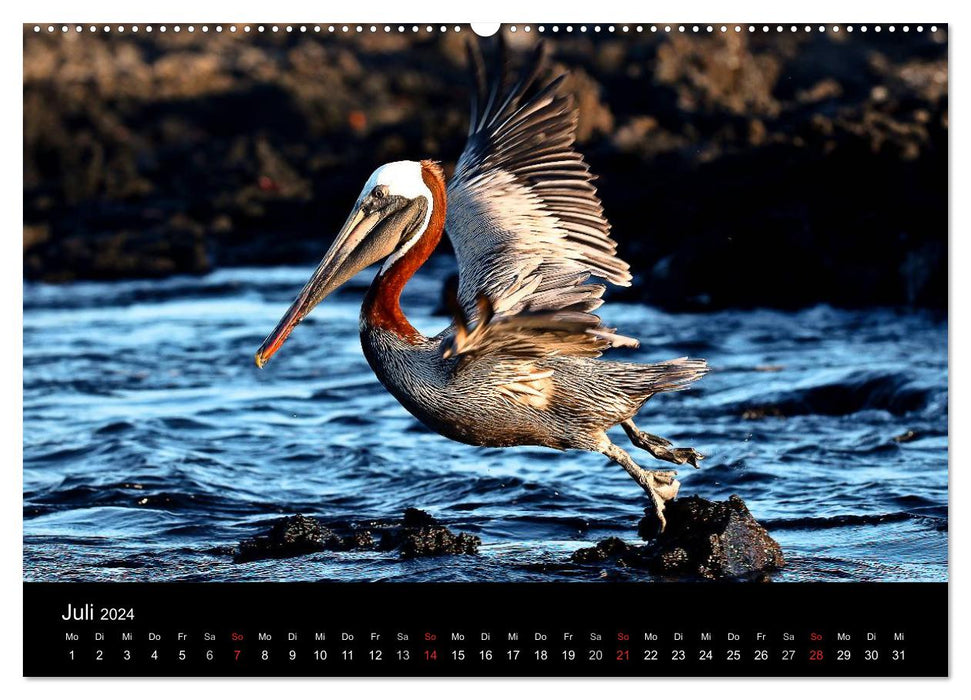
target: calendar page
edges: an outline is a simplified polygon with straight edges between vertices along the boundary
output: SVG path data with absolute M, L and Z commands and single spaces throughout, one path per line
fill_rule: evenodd
M 24 676 L 946 676 L 948 672 L 948 28 L 946 24 L 312 24 L 176 23 L 23 25 L 23 514 Z

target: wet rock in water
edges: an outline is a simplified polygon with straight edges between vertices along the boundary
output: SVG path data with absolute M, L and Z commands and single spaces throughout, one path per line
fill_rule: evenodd
M 380 549 L 398 549 L 402 558 L 410 558 L 451 554 L 477 554 L 482 541 L 478 537 L 464 533 L 455 534 L 424 511 L 410 508 L 405 511 L 401 527 L 390 530 L 382 534 Z
M 454 554 L 476 554 L 481 541 L 478 537 L 464 533 L 455 534 L 426 512 L 408 507 L 400 521 L 376 521 L 363 524 L 337 523 L 327 527 L 315 518 L 299 515 L 285 518 L 274 523 L 268 533 L 242 541 L 234 557 L 236 564 L 271 558 L 284 558 L 324 551 L 378 550 L 385 551 L 397 550 L 403 559 Z
M 621 567 L 643 568 L 660 575 L 694 576 L 707 579 L 748 578 L 781 568 L 785 563 L 781 547 L 753 517 L 740 497 L 733 495 L 726 501 L 713 502 L 696 496 L 669 502 L 666 507 L 667 528 L 657 536 L 657 520 L 652 511 L 639 522 L 638 533 L 643 539 L 654 539 L 650 544 L 641 546 L 628 544 L 616 538 L 607 539 L 590 548 L 578 550 L 571 558 L 576 563 L 612 562 Z
M 618 538 L 612 537 L 598 543 L 594 547 L 578 550 L 572 555 L 572 560 L 577 563 L 596 563 L 612 561 L 619 567 L 649 568 L 652 559 L 652 555 L 648 547 L 641 547 L 629 544 Z
M 341 538 L 338 549 L 350 550 L 369 549 L 374 547 L 375 543 L 371 532 L 366 530 L 354 532 Z
M 693 574 L 710 579 L 743 577 L 780 568 L 785 564 L 781 547 L 754 518 L 740 497 L 733 495 L 726 501 L 714 502 L 695 496 L 671 502 L 666 506 L 667 528 L 656 540 L 656 568 L 663 573 Z M 652 514 L 641 521 L 638 532 L 650 527 Z
M 286 558 L 325 550 L 336 537 L 331 531 L 325 528 L 314 518 L 301 515 L 296 515 L 277 521 L 266 535 L 261 535 L 241 542 L 233 561 L 240 563 L 269 558 Z

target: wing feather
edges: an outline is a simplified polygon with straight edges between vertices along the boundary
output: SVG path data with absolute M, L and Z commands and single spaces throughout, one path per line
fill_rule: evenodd
M 577 113 L 572 97 L 562 92 L 563 75 L 549 79 L 543 44 L 539 44 L 511 87 L 507 90 L 502 42 L 491 77 L 477 43 L 469 42 L 469 60 L 475 83 L 468 141 L 447 192 L 446 229 L 458 257 L 460 275 L 458 301 L 467 315 L 474 316 L 479 295 L 489 298 L 499 314 L 512 317 L 522 310 L 589 312 L 601 306 L 605 285 L 587 282 L 591 275 L 621 286 L 630 285 L 629 265 L 619 258 L 588 165 L 574 147 Z
M 513 315 L 496 314 L 493 306 L 486 297 L 480 295 L 476 304 L 475 325 L 471 326 L 462 309 L 456 309 L 455 331 L 444 340 L 442 355 L 446 358 L 458 357 L 460 364 L 485 357 L 529 360 L 555 355 L 582 357 L 599 357 L 606 348 L 619 346 L 637 347 L 637 341 L 617 334 L 615 329 L 604 327 L 596 315 L 581 311 L 562 310 L 533 312 L 523 311 Z

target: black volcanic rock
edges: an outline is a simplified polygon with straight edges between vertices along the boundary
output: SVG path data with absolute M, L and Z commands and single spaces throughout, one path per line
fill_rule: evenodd
M 726 501 L 713 502 L 696 496 L 668 502 L 665 512 L 668 527 L 657 536 L 657 518 L 650 512 L 639 522 L 638 531 L 642 538 L 654 540 L 649 544 L 641 546 L 628 544 L 617 538 L 604 539 L 594 547 L 579 550 L 572 555 L 573 562 L 584 564 L 609 562 L 621 567 L 643 568 L 657 574 L 696 577 L 712 580 L 750 578 L 781 568 L 785 563 L 781 547 L 753 517 L 740 497 L 733 495 Z
M 581 549 L 573 553 L 572 560 L 576 563 L 586 564 L 606 562 L 613 562 L 619 567 L 650 568 L 654 556 L 648 548 L 628 544 L 619 538 L 612 537 L 597 543 L 594 547 Z
M 478 537 L 464 533 L 455 534 L 424 511 L 410 508 L 405 511 L 401 527 L 392 529 L 382 534 L 380 549 L 398 549 L 402 558 L 410 558 L 451 554 L 477 554 L 481 541 Z
M 325 550 L 331 542 L 337 539 L 333 532 L 323 527 L 316 519 L 301 515 L 297 515 L 282 519 L 274 523 L 267 534 L 258 536 L 241 542 L 234 560 L 238 563 L 270 558 L 287 558 Z
M 477 554 L 481 541 L 478 537 L 464 533 L 454 533 L 426 512 L 408 507 L 400 521 L 376 521 L 363 524 L 334 523 L 327 527 L 315 518 L 301 515 L 291 516 L 275 522 L 267 533 L 242 541 L 234 557 L 236 564 L 271 558 L 286 558 L 324 551 L 376 550 L 387 551 L 397 550 L 403 559 L 454 554 Z
M 695 496 L 670 502 L 666 507 L 667 527 L 655 542 L 655 568 L 661 573 L 697 575 L 707 579 L 736 578 L 781 568 L 785 563 L 781 547 L 754 518 L 740 497 L 733 495 L 726 501 L 714 502 Z M 649 531 L 652 514 L 641 521 L 638 529 Z

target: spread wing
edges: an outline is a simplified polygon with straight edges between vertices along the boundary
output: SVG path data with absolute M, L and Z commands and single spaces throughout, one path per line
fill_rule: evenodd
M 489 81 L 478 45 L 469 43 L 469 53 L 476 80 L 468 142 L 458 162 L 447 192 L 446 229 L 456 252 L 459 268 L 459 301 L 466 314 L 473 317 L 480 294 L 490 299 L 497 314 L 511 315 L 523 310 L 566 310 L 588 312 L 600 307 L 605 286 L 587 281 L 591 275 L 625 287 L 630 284 L 629 266 L 615 255 L 616 246 L 586 163 L 574 147 L 577 112 L 571 96 L 560 91 L 564 75 L 548 81 L 543 46 L 539 46 L 514 84 L 506 89 L 501 49 L 498 69 Z

